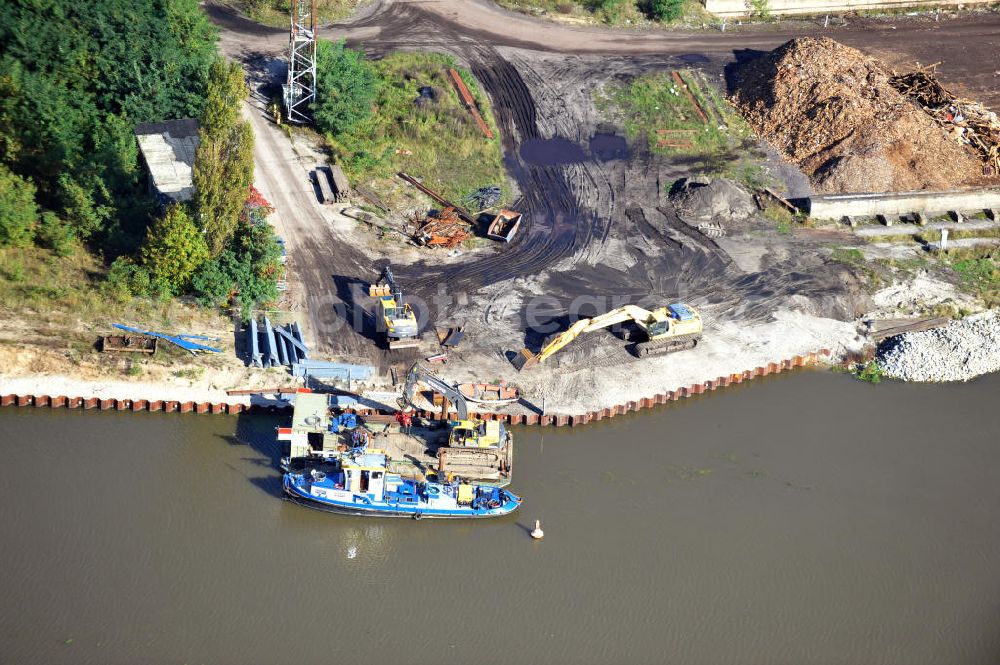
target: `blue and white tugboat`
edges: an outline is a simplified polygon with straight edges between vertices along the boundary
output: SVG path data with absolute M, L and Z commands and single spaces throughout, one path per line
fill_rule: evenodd
M 421 518 L 479 518 L 498 517 L 512 513 L 520 506 L 521 498 L 502 488 L 454 480 L 450 482 L 419 481 L 388 472 L 386 455 L 380 450 L 357 450 L 324 460 L 301 458 L 291 459 L 283 479 L 283 487 L 288 498 L 297 503 L 317 509 L 340 514 Z

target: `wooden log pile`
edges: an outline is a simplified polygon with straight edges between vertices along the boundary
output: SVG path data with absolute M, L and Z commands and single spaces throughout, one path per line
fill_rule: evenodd
M 984 176 L 1000 176 L 1000 121 L 997 114 L 978 102 L 959 98 L 941 85 L 934 75 L 936 64 L 902 74 L 893 73 L 889 83 L 900 92 L 915 102 L 957 141 L 970 145 L 980 154 L 984 163 Z

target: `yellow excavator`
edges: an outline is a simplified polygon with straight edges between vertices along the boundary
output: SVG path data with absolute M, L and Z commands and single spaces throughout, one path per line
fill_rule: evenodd
M 682 303 L 675 303 L 670 305 L 652 310 L 633 305 L 626 305 L 592 318 L 579 320 L 566 330 L 550 339 L 536 355 L 527 349 L 522 349 L 514 358 L 512 362 L 519 371 L 545 360 L 576 339 L 580 334 L 628 322 L 634 324 L 638 338 L 629 348 L 638 358 L 694 348 L 702 336 L 703 326 L 700 314 L 694 308 Z
M 391 268 L 387 265 L 384 269 L 378 282 L 369 286 L 369 296 L 377 299 L 376 325 L 379 332 L 384 334 L 390 349 L 408 348 L 418 346 L 418 322 L 415 314 L 410 305 L 404 302 L 402 291 L 394 279 Z

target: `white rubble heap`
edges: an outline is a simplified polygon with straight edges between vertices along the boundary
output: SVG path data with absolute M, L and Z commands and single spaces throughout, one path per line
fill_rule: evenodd
M 1000 371 L 1000 317 L 995 309 L 956 321 L 942 328 L 920 332 L 907 333 L 887 340 L 880 348 L 877 354 L 877 361 L 885 375 L 903 380 L 925 382 L 966 381 L 982 374 Z

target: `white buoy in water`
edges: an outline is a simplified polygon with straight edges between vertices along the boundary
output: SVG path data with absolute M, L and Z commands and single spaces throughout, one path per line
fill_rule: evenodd
M 534 529 L 529 533 L 533 539 L 541 539 L 544 537 L 544 533 L 540 527 L 540 520 L 536 520 Z

